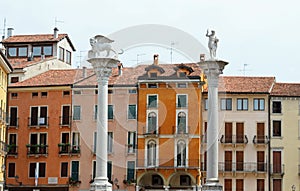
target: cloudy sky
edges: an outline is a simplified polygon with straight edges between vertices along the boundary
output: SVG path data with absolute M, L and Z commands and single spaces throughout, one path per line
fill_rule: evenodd
M 55 24 L 55 20 L 64 22 L 57 22 L 56 25 L 60 33 L 68 33 L 77 50 L 74 56 L 75 66 L 79 65 L 86 55 L 86 51 L 90 49 L 89 38 L 97 34 L 108 35 L 129 27 L 147 24 L 158 24 L 177 28 L 194 37 L 206 47 L 207 41 L 205 34 L 207 29 L 214 29 L 219 39 L 217 54 L 219 58 L 226 60 L 229 64 L 224 71 L 224 75 L 271 76 L 275 76 L 278 82 L 300 82 L 300 50 L 299 46 L 300 40 L 300 1 L 296 0 L 247 0 L 169 0 L 53 0 L 49 1 L 37 0 L 9 0 L 1 2 L 0 11 L 0 31 L 2 36 L 4 25 L 4 19 L 6 19 L 6 27 L 14 27 L 14 34 L 29 34 L 52 33 Z M 153 52 L 161 54 L 160 59 L 166 62 L 170 61 L 170 48 L 173 42 L 174 57 L 172 62 L 182 62 L 181 58 L 176 56 L 176 47 L 185 43 L 183 39 L 179 38 L 171 41 L 169 47 L 139 47 L 126 52 L 122 56 L 124 66 L 130 66 L 136 64 L 137 55 L 141 54 L 139 61 L 151 60 Z M 145 38 L 152 34 L 146 33 Z M 134 34 L 128 37 L 134 39 Z

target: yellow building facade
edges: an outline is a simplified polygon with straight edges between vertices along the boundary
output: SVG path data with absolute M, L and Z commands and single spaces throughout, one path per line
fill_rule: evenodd
M 5 183 L 5 166 L 6 146 L 5 142 L 6 138 L 6 118 L 7 98 L 7 83 L 8 75 L 12 70 L 12 68 L 9 62 L 4 55 L 0 49 L 0 168 L 1 166 L 0 173 L 0 189 L 1 191 L 4 189 Z

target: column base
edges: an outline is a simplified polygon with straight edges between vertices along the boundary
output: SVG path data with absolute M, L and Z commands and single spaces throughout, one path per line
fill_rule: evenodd
M 109 183 L 107 178 L 103 177 L 97 177 L 93 180 L 95 181 L 90 185 L 90 191 L 112 191 L 112 187 L 111 183 Z
M 220 184 L 218 180 L 209 180 L 211 181 L 207 181 L 202 187 L 202 191 L 223 191 L 223 186 Z

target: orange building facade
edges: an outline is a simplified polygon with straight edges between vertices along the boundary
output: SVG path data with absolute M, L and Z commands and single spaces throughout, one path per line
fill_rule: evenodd
M 146 67 L 143 75 L 139 76 L 138 81 L 138 124 L 137 135 L 138 133 L 137 146 L 138 144 L 136 171 L 138 189 L 184 189 L 191 190 L 200 184 L 200 179 L 201 175 L 200 168 L 200 146 L 201 109 L 200 105 L 201 101 L 201 90 L 202 82 L 200 77 L 201 71 L 199 67 L 195 64 L 158 64 L 155 59 L 153 64 Z

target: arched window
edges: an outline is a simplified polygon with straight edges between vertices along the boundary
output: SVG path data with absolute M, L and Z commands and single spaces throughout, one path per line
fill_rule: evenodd
M 177 142 L 177 166 L 186 166 L 186 145 L 185 141 L 181 140 Z
M 147 147 L 147 166 L 155 166 L 156 164 L 156 142 L 152 140 L 148 142 Z
M 186 126 L 186 113 L 184 112 L 179 112 L 177 116 L 177 133 L 187 133 Z
M 150 112 L 148 115 L 148 129 L 147 133 L 156 134 L 157 132 L 157 124 L 156 126 L 157 122 L 157 116 L 155 112 Z

